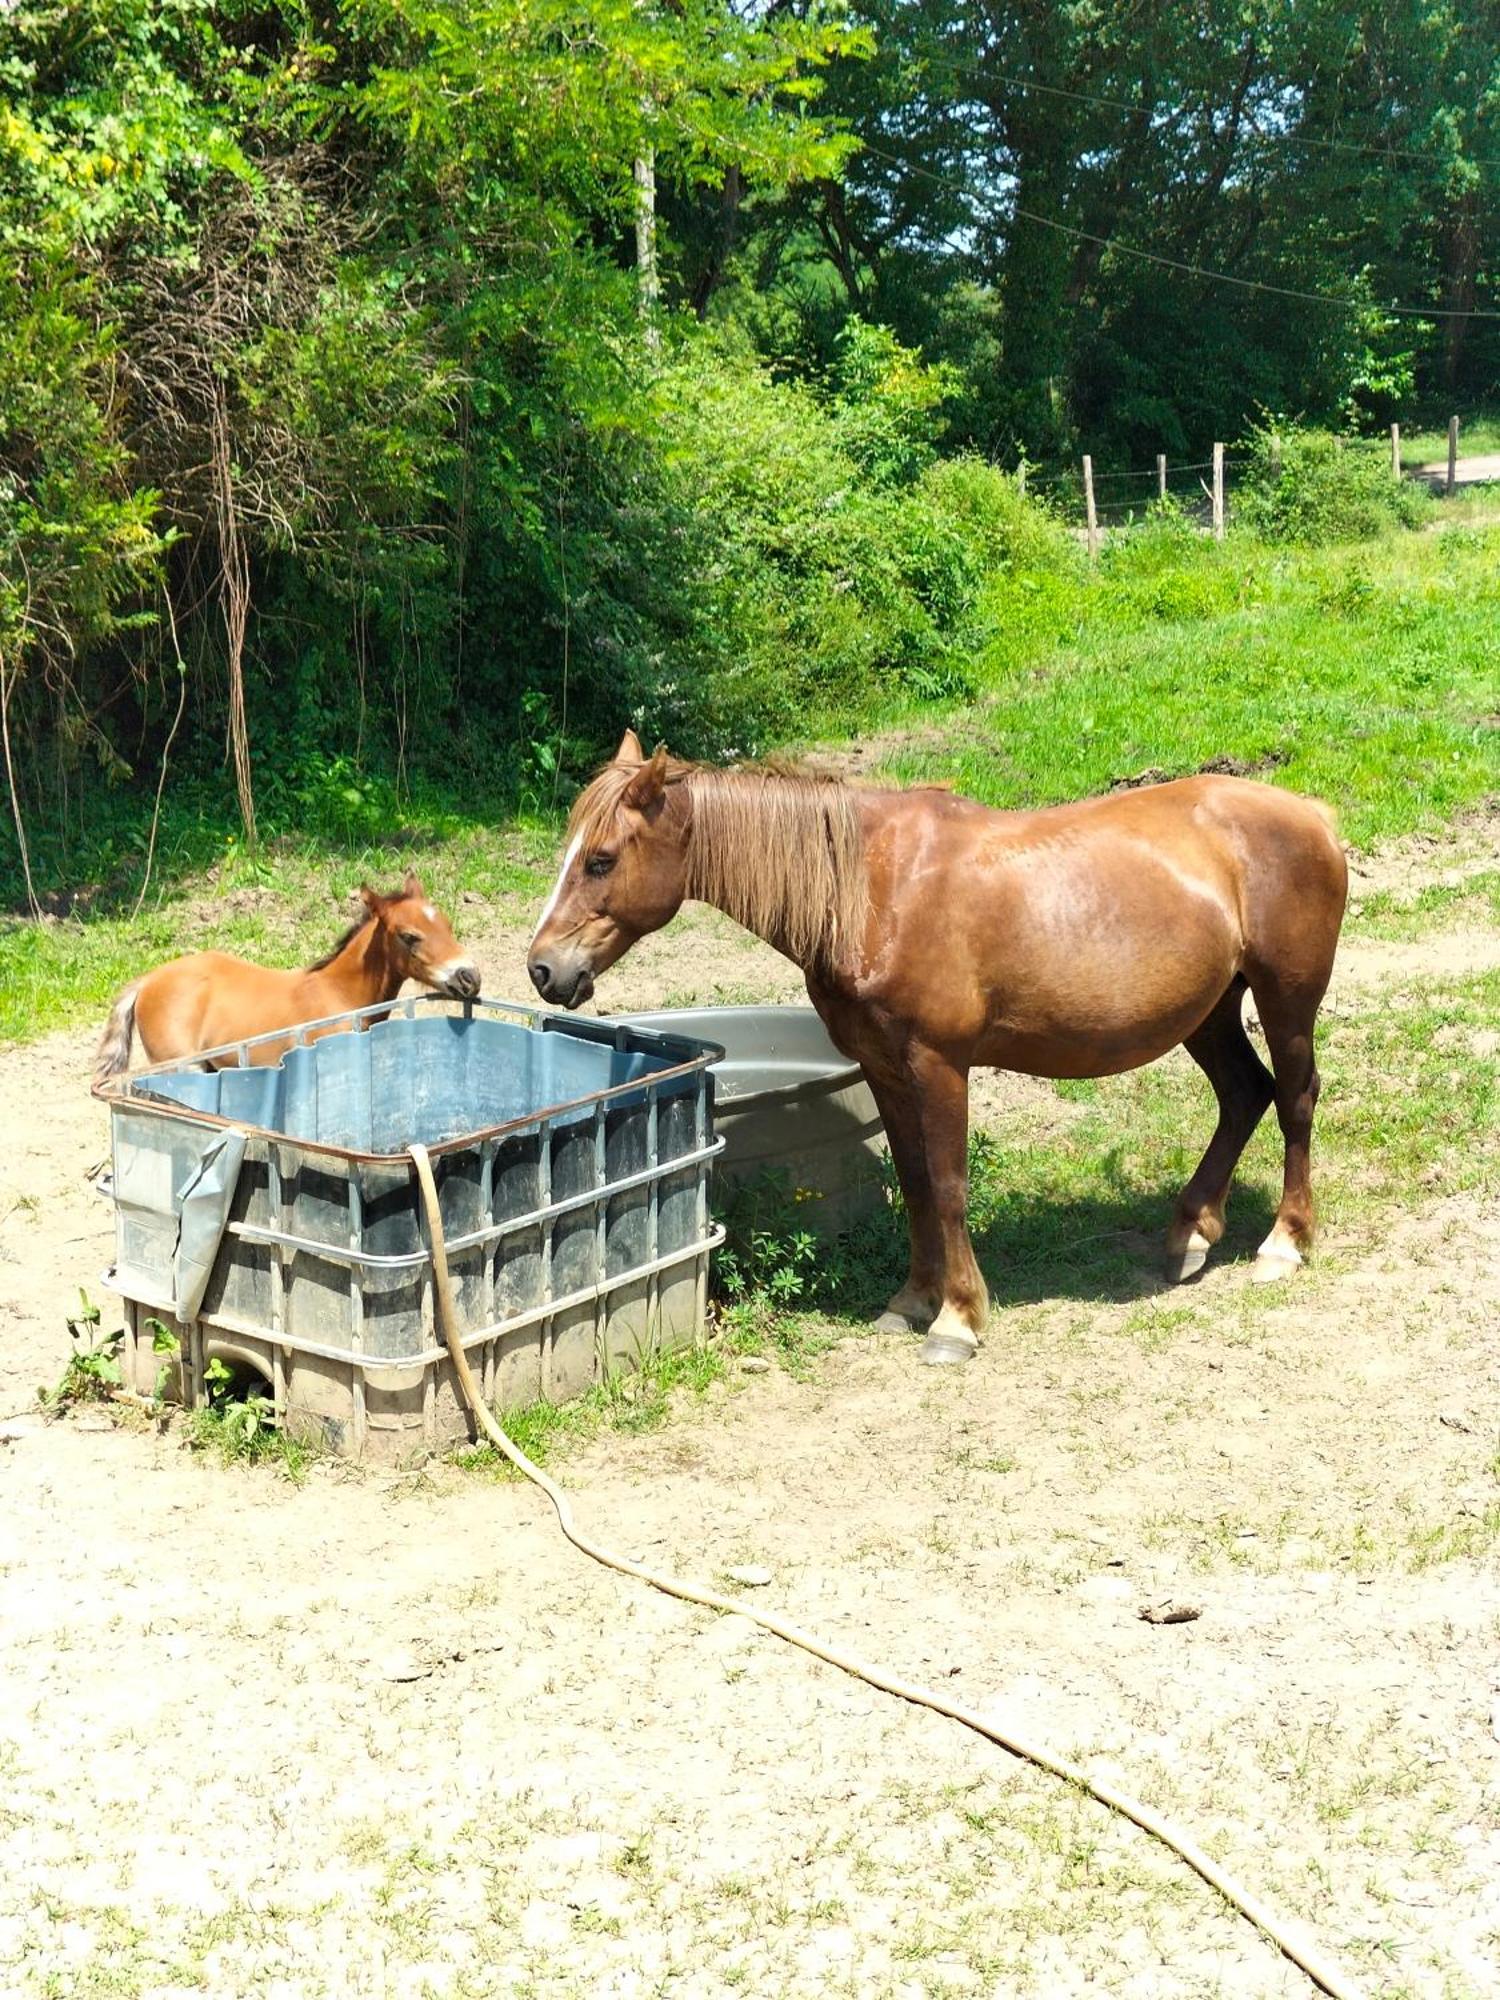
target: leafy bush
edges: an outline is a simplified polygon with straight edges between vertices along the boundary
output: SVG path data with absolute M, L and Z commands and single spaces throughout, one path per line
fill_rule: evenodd
M 1417 526 L 1431 511 L 1430 495 L 1414 483 L 1392 479 L 1384 450 L 1364 441 L 1268 417 L 1245 440 L 1251 466 L 1235 493 L 1235 521 L 1269 542 L 1323 545 L 1365 539 L 1396 528 Z
M 842 370 L 826 391 L 777 378 L 743 343 L 694 333 L 684 338 L 658 376 L 649 408 L 632 424 L 593 436 L 586 529 L 571 544 L 575 724 L 583 717 L 596 743 L 611 741 L 626 718 L 687 752 L 751 754 L 802 726 L 809 710 L 858 705 L 882 690 L 949 696 L 969 689 L 967 624 L 985 564 L 980 539 L 959 510 L 946 506 L 939 468 L 929 464 L 944 380 L 881 329 L 859 328 L 844 345 Z
M 915 350 L 903 346 L 888 328 L 850 317 L 838 337 L 832 412 L 836 441 L 863 473 L 879 484 L 908 483 L 932 460 L 943 423 L 937 412 L 957 389 L 957 372 L 943 363 L 929 367 Z
M 1013 478 L 974 456 L 963 456 L 935 463 L 924 474 L 919 488 L 924 500 L 964 535 L 977 573 L 988 575 L 997 572 L 1075 571 L 1081 567 L 1078 545 L 1065 524 L 1036 499 L 1022 496 Z

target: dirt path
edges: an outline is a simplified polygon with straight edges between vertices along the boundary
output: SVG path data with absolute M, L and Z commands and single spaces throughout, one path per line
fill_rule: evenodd
M 1458 458 L 1455 469 L 1455 486 L 1460 487 L 1500 481 L 1500 454 L 1480 454 Z M 1408 476 L 1427 480 L 1431 483 L 1446 482 L 1448 461 L 1445 457 L 1402 468 Z
M 0 1446 L 0 1990 L 34 1995 L 861 1995 L 1302 1995 L 1306 1982 L 1143 1837 L 1044 1778 L 743 1628 L 655 1598 L 573 1555 L 529 1491 L 439 1466 L 393 1479 L 318 1464 L 303 1487 L 191 1460 L 175 1440 L 87 1419 L 43 1427 L 23 1419 Z M 1337 1244 L 1277 1300 L 1225 1263 L 1192 1292 L 1109 1304 L 1063 1294 L 1000 1315 L 971 1370 L 918 1372 L 904 1340 L 848 1340 L 808 1379 L 741 1373 L 648 1437 L 605 1434 L 565 1467 L 583 1519 L 653 1559 L 711 1577 L 748 1560 L 771 1568 L 767 1598 L 844 1642 L 1016 1719 L 1182 1816 L 1249 1880 L 1309 1922 L 1384 1995 L 1484 1996 L 1500 1982 L 1500 1581 L 1492 1551 L 1500 1526 L 1500 1220 L 1468 1200 L 1406 1217 L 1375 1245 Z M 83 1177 L 106 1150 L 105 1122 L 84 1088 L 87 1036 L 0 1053 L 8 1141 L 0 1161 L 0 1414 L 19 1409 L 67 1358 L 63 1315 L 109 1259 L 109 1215 Z M 715 918 L 649 942 L 604 988 L 611 1011 L 680 999 L 795 997 L 795 974 Z M 1447 933 L 1408 948 L 1397 973 L 1355 939 L 1337 1004 L 1376 1004 L 1384 983 L 1447 965 Z M 471 925 L 493 991 L 516 991 L 524 933 L 501 911 Z M 1058 1103 L 1042 1085 L 984 1095 L 981 1118 L 1019 1131 Z M 1169 1597 L 1201 1608 L 1197 1622 L 1155 1628 L 1136 1611 Z M 1386 856 L 1412 887 L 1459 863 Z

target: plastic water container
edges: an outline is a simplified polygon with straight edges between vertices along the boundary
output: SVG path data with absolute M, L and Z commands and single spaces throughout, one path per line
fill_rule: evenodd
M 203 1400 L 206 1365 L 216 1358 L 257 1382 L 287 1426 L 351 1455 L 396 1459 L 466 1437 L 469 1424 L 435 1320 L 430 1243 L 407 1144 L 420 1140 L 432 1154 L 462 1339 L 487 1398 L 502 1407 L 574 1397 L 607 1371 L 633 1368 L 654 1350 L 688 1344 L 703 1327 L 710 1252 L 722 1238 L 709 1213 L 709 1173 L 718 1150 L 710 1069 L 719 1047 L 670 1033 L 483 1001 L 461 1004 L 426 995 L 304 1026 L 279 1064 L 251 1065 L 255 1042 L 207 1054 L 235 1058 L 228 1068 L 162 1065 L 97 1086 L 111 1113 L 117 1259 L 109 1281 L 127 1301 L 126 1379 L 148 1394 L 161 1367 L 150 1320 L 178 1335 L 178 1391 L 189 1406 Z

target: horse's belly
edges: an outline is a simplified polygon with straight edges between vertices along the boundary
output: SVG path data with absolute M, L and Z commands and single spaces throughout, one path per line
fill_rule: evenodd
M 1210 921 L 1199 927 L 1186 926 L 1166 947 L 1098 953 L 1085 946 L 1070 955 L 1048 956 L 1046 971 L 1034 964 L 1028 977 L 998 980 L 975 1054 L 976 1062 L 1047 1077 L 1076 1078 L 1114 1074 L 1148 1064 L 1178 1045 L 1203 1022 L 1238 971 L 1236 941 L 1226 925 Z
M 1039 1029 L 1028 1032 L 1000 1027 L 983 1037 L 972 1058 L 976 1066 L 994 1067 L 1051 1079 L 1102 1077 L 1142 1067 L 1177 1047 L 1204 1020 L 1217 994 L 1202 1007 L 1183 1010 L 1166 1021 L 1134 1022 L 1111 1031 L 1094 1030 L 1086 1035 L 1070 1028 Z

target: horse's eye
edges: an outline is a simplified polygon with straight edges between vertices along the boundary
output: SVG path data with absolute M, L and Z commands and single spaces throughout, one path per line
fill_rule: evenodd
M 591 877 L 603 877 L 611 873 L 616 864 L 616 856 L 604 853 L 596 853 L 585 862 L 585 873 Z
M 410 952 L 415 950 L 422 942 L 422 934 L 411 930 L 403 930 L 397 933 L 400 944 Z

